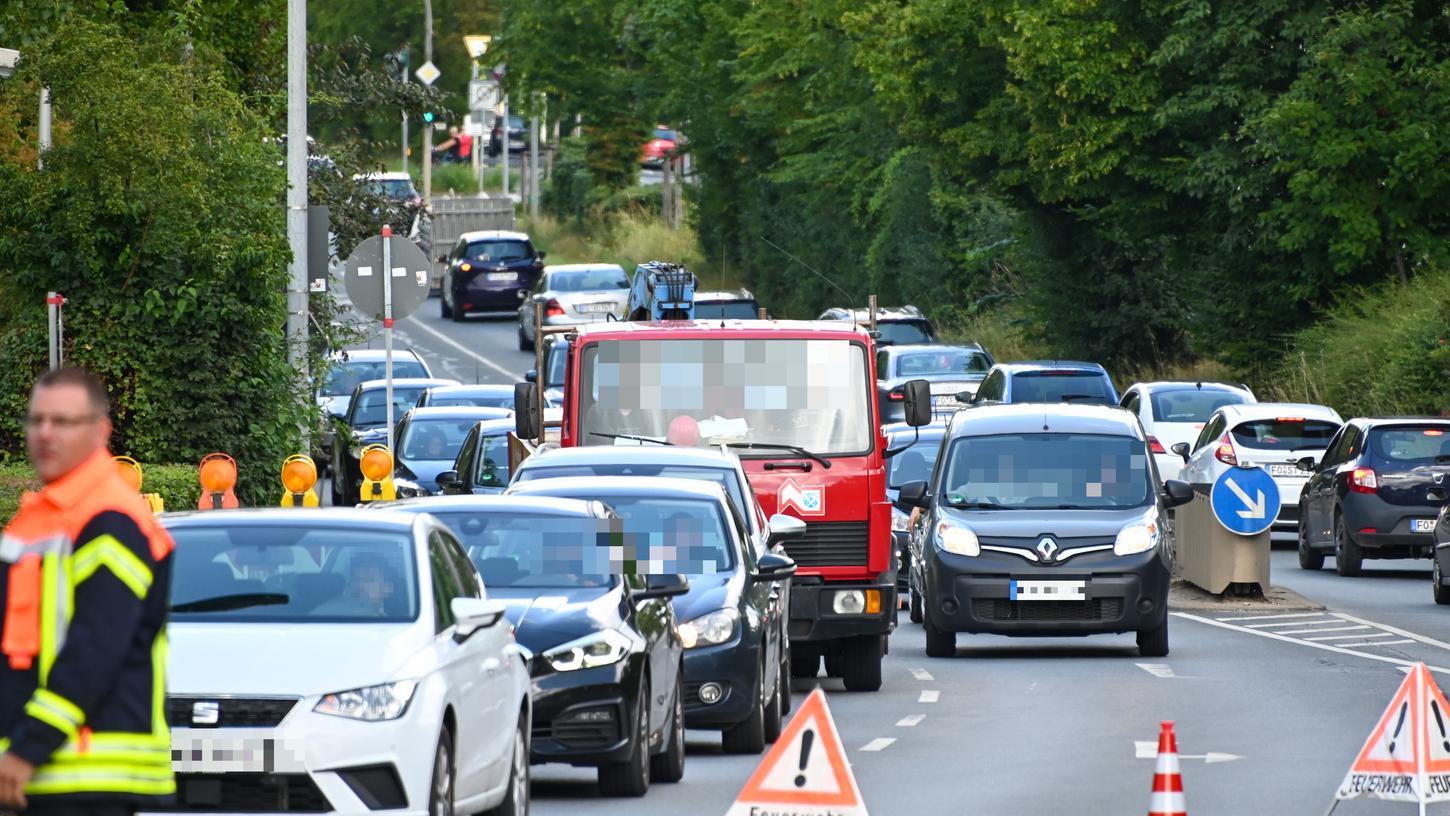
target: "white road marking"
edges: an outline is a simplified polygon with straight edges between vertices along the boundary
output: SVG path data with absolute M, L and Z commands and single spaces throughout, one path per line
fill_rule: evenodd
M 1352 648 L 1376 646 L 1385 646 L 1390 645 L 1415 643 L 1416 641 L 1408 639 L 1399 639 L 1397 640 L 1364 642 L 1335 644 L 1345 648 Z
M 1369 638 L 1391 638 L 1396 636 L 1390 633 L 1379 633 L 1377 634 L 1363 634 L 1341 635 L 1322 637 L 1317 637 L 1305 638 L 1305 640 L 1314 641 L 1362 640 Z
M 1317 634 L 1323 632 L 1348 631 L 1373 628 L 1367 625 L 1353 625 L 1351 626 L 1335 626 L 1319 628 L 1284 630 L 1277 631 L 1276 634 L 1286 635 L 1312 633 Z
M 911 715 L 903 718 L 896 723 L 896 727 L 913 727 L 919 724 L 925 717 L 925 715 L 916 714 L 918 715 Z
M 1313 642 L 1302 639 L 1287 637 L 1280 633 L 1248 628 L 1184 612 L 1170 612 L 1176 617 L 1230 630 L 1345 655 L 1387 663 L 1411 669 L 1418 662 L 1347 649 L 1337 645 Z M 1426 666 L 1431 671 L 1450 676 L 1450 668 L 1435 666 Z
M 1339 619 L 1327 616 L 1320 620 L 1301 620 L 1251 624 L 1245 624 L 1251 628 L 1270 628 L 1292 626 L 1312 626 L 1316 625 L 1338 623 Z
M 1243 756 L 1217 752 L 1208 752 L 1202 755 L 1182 754 L 1177 755 L 1180 760 L 1203 760 L 1207 764 L 1212 764 L 1243 759 Z M 1157 741 L 1134 741 L 1135 759 L 1157 759 Z
M 894 738 L 876 738 L 858 750 L 865 752 L 878 752 L 892 745 L 897 740 Z
M 1421 643 L 1450 651 L 1450 643 L 1444 642 L 1386 624 L 1373 622 L 1342 613 L 1334 613 L 1337 617 L 1350 622 L 1371 625 L 1383 631 L 1392 633 L 1401 637 L 1412 639 Z
M 1323 612 L 1314 612 L 1312 613 L 1297 613 L 1243 616 L 1226 617 L 1216 619 L 1222 622 L 1232 622 L 1252 620 L 1284 619 L 1297 618 L 1317 617 L 1326 614 Z
M 936 690 L 924 690 L 920 692 L 918 703 L 936 703 L 940 697 L 940 692 Z
M 925 681 L 930 681 L 934 679 L 930 672 L 923 668 L 912 668 L 911 673 L 916 680 Z
M 1172 668 L 1166 664 L 1135 663 L 1135 665 L 1141 669 L 1156 677 L 1167 679 L 1176 677 Z
M 417 329 L 421 330 L 478 362 L 505 376 L 515 380 L 519 378 L 519 372 L 509 370 L 420 321 L 411 321 L 406 324 L 406 330 Z

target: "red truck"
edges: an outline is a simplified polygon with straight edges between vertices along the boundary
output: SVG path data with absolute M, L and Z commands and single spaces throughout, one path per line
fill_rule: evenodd
M 895 624 L 897 567 L 891 539 L 891 506 L 885 493 L 887 444 L 876 415 L 873 336 L 866 329 L 843 321 L 693 321 L 611 322 L 581 326 L 570 334 L 560 445 L 655 444 L 727 445 L 743 459 L 763 512 L 794 515 L 807 523 L 806 534 L 786 542 L 786 550 L 798 565 L 789 600 L 792 675 L 814 678 L 824 657 L 828 673 L 842 677 L 848 690 L 878 690 L 887 639 Z M 918 388 L 908 388 L 908 415 L 924 425 L 930 418 L 929 390 L 923 380 Z M 522 434 L 539 429 L 537 413 L 519 421 Z

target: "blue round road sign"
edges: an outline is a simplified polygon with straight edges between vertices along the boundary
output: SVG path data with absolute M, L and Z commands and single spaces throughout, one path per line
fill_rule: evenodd
M 1280 508 L 1280 494 L 1276 483 L 1261 467 L 1245 468 L 1233 467 L 1224 472 L 1213 484 L 1210 495 L 1210 503 L 1215 516 L 1222 526 L 1233 533 L 1246 536 L 1256 535 L 1268 529 L 1274 521 Z

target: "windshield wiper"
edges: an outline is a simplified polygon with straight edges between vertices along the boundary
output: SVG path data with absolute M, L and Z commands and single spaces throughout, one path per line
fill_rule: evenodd
M 289 595 L 278 593 L 244 593 L 211 597 L 171 606 L 171 612 L 180 613 L 228 611 L 258 606 L 275 605 L 285 605 L 291 600 Z
M 751 442 L 733 442 L 726 445 L 731 448 L 750 449 L 773 449 L 786 450 L 803 457 L 809 458 L 819 463 L 822 467 L 828 469 L 833 465 L 829 460 L 819 454 L 810 451 L 798 446 L 786 444 Z
M 618 434 L 598 432 L 590 432 L 592 436 L 613 439 L 621 439 L 673 446 L 674 443 L 664 440 L 656 439 L 642 436 L 626 434 Z
M 1006 505 L 990 502 L 962 501 L 964 502 L 944 502 L 945 506 L 949 508 L 956 509 L 987 510 L 1004 510 L 1013 508 Z
M 1079 400 L 1100 400 L 1104 398 L 1100 395 L 1084 394 L 1061 394 L 1058 401 L 1069 402 Z

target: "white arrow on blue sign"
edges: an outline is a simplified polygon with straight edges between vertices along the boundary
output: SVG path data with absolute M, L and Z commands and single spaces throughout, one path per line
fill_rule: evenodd
M 1246 536 L 1256 535 L 1266 530 L 1273 524 L 1280 508 L 1280 494 L 1277 484 L 1261 467 L 1245 468 L 1234 467 L 1227 470 L 1214 482 L 1210 494 L 1210 503 L 1216 519 L 1230 532 Z

